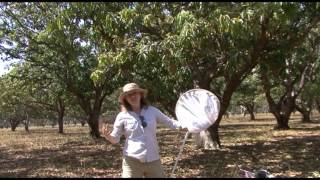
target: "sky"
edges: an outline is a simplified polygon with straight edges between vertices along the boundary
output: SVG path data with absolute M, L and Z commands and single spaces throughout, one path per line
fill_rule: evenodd
M 7 66 L 11 63 L 7 62 L 4 62 L 0 60 L 0 76 L 8 72 L 9 71 Z
M 9 72 L 10 68 L 9 70 L 9 65 L 13 62 L 17 62 L 17 60 L 15 59 L 12 60 L 12 62 L 4 61 L 3 60 L 5 56 L 4 53 L 0 53 L 0 76 L 8 72 Z M 5 43 L 1 43 L 1 47 L 2 46 L 5 48 L 10 48 L 10 46 L 9 46 Z

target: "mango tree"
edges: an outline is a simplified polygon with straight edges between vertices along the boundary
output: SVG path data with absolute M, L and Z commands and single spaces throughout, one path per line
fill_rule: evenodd
M 318 22 L 318 7 L 316 3 L 216 3 L 188 2 L 186 3 L 134 3 L 129 7 L 122 10 L 120 15 L 114 17 L 114 19 L 120 19 L 126 23 L 128 34 L 131 38 L 130 44 L 132 48 L 126 52 L 132 57 L 136 57 L 136 61 L 127 61 L 135 70 L 129 74 L 131 79 L 137 79 L 147 86 L 155 96 L 154 98 L 166 107 L 174 115 L 174 107 L 179 94 L 190 88 L 203 88 L 211 91 L 220 97 L 221 107 L 218 119 L 209 129 L 211 136 L 220 144 L 218 133 L 218 128 L 223 116 L 229 105 L 232 96 L 243 80 L 251 73 L 253 68 L 264 61 L 266 53 L 277 51 L 277 46 L 282 46 L 286 43 L 297 43 L 307 35 L 312 27 Z M 276 41 L 292 31 L 292 27 L 295 27 L 294 31 L 299 36 L 287 36 L 287 41 Z
M 268 103 L 271 111 L 276 118 L 277 122 L 275 129 L 289 129 L 289 121 L 291 114 L 295 108 L 300 108 L 296 104 L 296 99 L 307 84 L 312 82 L 314 77 L 318 70 L 319 49 L 320 41 L 318 31 L 320 16 L 318 16 L 314 19 L 311 19 L 311 21 L 304 30 L 303 33 L 298 33 L 294 31 L 296 27 L 292 27 L 292 32 L 287 34 L 296 38 L 295 42 L 287 41 L 287 37 L 285 36 L 280 39 L 274 39 L 279 42 L 284 41 L 277 49 L 279 49 L 265 56 L 266 60 L 264 64 L 261 64 L 260 69 L 261 80 Z M 277 97 L 273 95 L 277 93 Z
M 320 82 L 319 73 L 319 61 L 320 59 L 318 57 L 317 68 L 314 75 L 310 77 L 310 81 L 306 83 L 305 87 L 302 90 L 295 103 L 295 107 L 302 115 L 302 122 L 307 123 L 313 122 L 311 121 L 311 116 L 314 106 L 317 102 L 317 98 L 319 98 L 320 86 L 319 87 Z
M 232 98 L 232 102 L 233 106 L 241 106 L 245 108 L 245 110 L 244 114 L 249 113 L 250 117 L 251 120 L 255 120 L 255 115 L 257 107 L 258 109 L 259 104 L 258 102 L 259 96 L 262 92 L 262 90 L 258 82 L 259 81 L 257 73 L 252 73 L 254 74 L 248 76 L 240 85 L 237 90 L 234 94 Z
M 26 88 L 21 88 L 21 86 L 22 82 L 18 81 L 11 77 L 10 76 L 11 74 L 15 74 L 17 72 L 13 71 L 1 77 L 0 82 L 1 86 L 0 95 L 0 103 L 1 101 L 0 108 L 2 122 L 4 120 L 9 121 L 11 128 L 12 131 L 15 131 L 19 124 L 24 124 L 26 132 L 27 131 L 29 131 L 29 125 L 30 121 L 29 121 L 31 117 L 35 112 L 33 111 L 34 107 L 32 104 L 28 104 L 27 101 L 31 99 Z
M 122 30 L 122 26 L 117 26 L 110 30 L 110 23 L 109 19 L 112 18 L 113 13 L 117 13 L 122 6 L 126 6 L 126 3 L 121 4 L 115 3 L 1 3 L 1 19 L 2 39 L 14 45 L 9 48 L 2 46 L 1 48 L 6 54 L 8 58 L 19 58 L 24 61 L 29 62 L 31 66 L 38 68 L 45 73 L 49 74 L 56 79 L 59 84 L 76 97 L 77 101 L 87 116 L 87 121 L 91 129 L 90 134 L 94 137 L 101 137 L 98 128 L 98 120 L 102 104 L 105 97 L 113 92 L 119 85 L 118 67 L 117 63 L 112 63 L 112 59 L 120 53 L 124 43 L 123 41 L 116 42 L 113 37 L 119 33 L 119 39 L 124 38 L 125 34 Z M 97 68 L 99 60 L 108 64 L 108 67 L 104 69 L 103 77 L 98 83 L 94 83 L 91 77 L 94 79 L 96 75 L 91 73 Z
M 66 89 L 62 87 L 60 83 L 50 74 L 45 72 L 38 68 L 34 66 L 30 66 L 30 62 L 24 62 L 20 67 L 16 67 L 17 74 L 15 78 L 23 82 L 23 86 L 26 87 L 31 98 L 28 103 L 37 105 L 41 110 L 51 111 L 57 114 L 56 118 L 59 127 L 58 130 L 59 133 L 63 133 L 63 120 L 67 106 L 71 105 L 70 101 L 71 101 L 73 97 L 70 94 Z M 55 122 L 52 123 L 55 124 Z

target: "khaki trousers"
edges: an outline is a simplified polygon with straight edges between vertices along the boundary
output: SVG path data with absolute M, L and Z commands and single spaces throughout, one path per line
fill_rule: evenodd
M 137 178 L 141 177 L 154 178 L 161 178 L 165 177 L 164 174 L 163 168 L 162 167 L 160 159 L 155 161 L 143 163 L 141 162 L 137 159 L 131 157 L 125 156 L 123 157 L 122 170 L 122 178 Z

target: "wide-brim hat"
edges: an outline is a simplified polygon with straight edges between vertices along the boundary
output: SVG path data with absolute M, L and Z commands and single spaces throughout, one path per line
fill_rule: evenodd
M 132 92 L 138 92 L 142 93 L 145 98 L 148 92 L 146 89 L 144 89 L 140 88 L 138 84 L 134 83 L 129 83 L 125 85 L 124 85 L 122 89 L 122 92 L 119 97 L 119 102 L 122 104 L 124 104 L 124 99 L 126 95 L 131 93 Z

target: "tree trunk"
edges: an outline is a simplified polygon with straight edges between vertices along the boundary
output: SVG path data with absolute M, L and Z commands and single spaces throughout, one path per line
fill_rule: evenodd
M 168 102 L 164 103 L 162 103 L 166 105 L 164 107 L 167 112 L 168 110 L 168 112 L 171 116 L 176 118 L 176 115 L 174 110 L 175 108 L 175 103 L 171 102 L 173 103 Z
M 63 100 L 59 98 L 58 101 L 57 107 L 58 113 L 58 133 L 62 134 L 64 133 L 63 122 L 64 122 L 63 119 L 64 119 L 65 107 L 63 103 Z
M 208 130 L 211 136 L 212 140 L 218 144 L 219 148 L 223 147 L 222 146 L 220 140 L 218 129 L 223 116 L 227 110 L 230 103 L 231 98 L 233 94 L 241 82 L 242 81 L 239 75 L 234 75 L 231 80 L 227 82 L 226 88 L 224 90 L 222 98 L 220 100 L 220 109 L 218 117 L 214 124 L 208 128 Z
M 29 119 L 28 114 L 26 114 L 26 118 L 25 123 L 24 122 L 26 132 L 29 132 L 29 121 L 30 123 Z
M 215 149 L 217 147 L 215 141 L 214 143 L 211 137 L 210 132 L 206 130 L 202 131 L 200 133 L 196 133 L 192 134 L 192 136 L 197 148 L 205 147 L 203 148 L 205 149 Z
M 58 126 L 59 128 L 58 133 L 63 134 L 64 132 L 63 124 L 64 112 L 65 110 L 64 109 L 59 112 L 58 121 Z
M 221 107 L 218 118 L 214 124 L 210 126 L 207 130 L 210 133 L 205 133 L 205 131 L 199 133 L 198 137 L 195 138 L 195 143 L 199 148 L 202 144 L 206 150 L 207 149 L 211 147 L 215 144 L 217 144 L 220 149 L 222 147 L 221 144 L 218 130 L 220 121 L 222 118 L 222 117 L 226 110 L 226 107 L 223 111 L 222 113 L 221 109 L 222 109 Z M 196 78 L 194 78 L 194 88 L 210 89 L 210 80 L 202 77 L 205 77 L 203 76 Z
M 250 115 L 250 119 L 253 120 L 255 120 L 255 116 L 253 111 L 249 111 Z
M 307 111 L 303 113 L 303 117 L 302 122 L 305 123 L 311 123 L 312 122 L 310 116 L 310 111 Z
M 318 112 L 320 113 L 320 100 L 318 99 L 316 100 L 315 100 Z
M 286 87 L 287 91 L 281 97 L 277 103 L 274 101 L 271 95 L 271 86 L 268 77 L 265 73 L 262 73 L 261 80 L 262 80 L 262 84 L 264 89 L 266 98 L 270 109 L 270 112 L 275 116 L 277 121 L 277 125 L 273 128 L 279 130 L 283 130 L 290 129 L 290 128 L 288 124 L 290 117 L 291 113 L 295 110 L 295 102 L 297 95 L 297 94 L 294 96 L 290 95 L 292 94 L 292 87 Z
M 29 126 L 27 121 L 25 124 L 25 131 L 28 132 L 29 132 Z
M 211 136 L 211 138 L 219 147 L 220 149 L 222 146 L 220 140 L 218 129 L 223 116 L 227 110 L 228 107 L 230 103 L 231 98 L 234 92 L 241 82 L 241 80 L 239 76 L 238 75 L 234 75 L 232 79 L 228 82 L 227 83 L 225 90 L 224 90 L 222 98 L 220 100 L 220 109 L 218 117 L 214 124 L 209 127 L 208 130 Z
M 99 130 L 99 113 L 100 115 L 99 111 L 101 110 L 96 109 L 96 110 L 92 112 L 89 116 L 88 120 L 88 124 L 90 128 L 90 135 L 94 138 L 101 138 Z
M 283 130 L 290 129 L 289 125 L 288 125 L 291 113 L 294 111 L 295 107 L 295 97 L 287 96 L 283 96 L 280 101 L 276 104 L 274 102 L 271 98 L 270 91 L 266 91 L 266 95 L 267 99 L 270 109 L 271 113 L 276 117 L 277 123 L 277 124 L 274 129 L 281 130 Z
M 90 130 L 90 134 L 92 138 L 101 138 L 99 130 L 99 117 L 104 97 L 105 99 L 106 94 L 102 95 L 102 89 L 98 89 L 94 92 L 96 92 L 95 97 L 93 103 L 92 100 L 93 99 L 89 99 L 85 98 L 85 96 L 76 93 L 79 104 L 82 109 L 83 109 L 87 116 L 87 122 L 89 126 Z
M 56 124 L 56 120 L 53 120 L 52 123 L 52 128 L 54 128 Z
M 272 105 L 270 104 L 271 107 L 270 107 L 272 114 L 276 117 L 277 123 L 277 124 L 274 129 L 281 130 L 285 130 L 290 129 L 289 125 L 288 125 L 291 113 L 293 112 L 294 108 L 294 100 L 292 99 L 285 99 L 284 102 L 280 102 L 278 103 L 283 104 L 282 106 L 276 105 L 278 106 Z M 286 102 L 288 103 L 283 103 Z
M 11 130 L 14 131 L 15 131 L 17 126 L 11 126 Z
M 11 119 L 10 122 L 12 132 L 13 131 L 15 131 L 20 122 L 19 120 L 15 120 Z
M 282 115 L 279 116 L 276 116 L 277 124 L 274 129 L 277 130 L 286 130 L 290 129 L 289 124 L 288 126 L 289 119 L 290 118 Z
M 44 119 L 43 119 L 40 124 L 42 127 L 45 127 L 47 123 L 48 122 Z
M 247 103 L 249 104 L 245 104 L 246 110 L 248 113 L 249 111 L 250 117 L 251 120 L 255 120 L 254 109 L 254 104 L 253 103 L 251 104 Z
M 306 109 L 307 108 L 305 108 L 301 106 L 296 105 L 295 108 L 303 115 L 302 122 L 305 123 L 310 123 L 312 122 L 310 116 L 311 111 Z
M 218 147 L 221 148 L 222 148 L 219 136 L 218 127 L 219 129 L 219 123 L 215 123 L 218 121 L 216 121 L 213 125 L 208 128 L 208 130 L 211 136 L 211 138 L 213 142 L 217 143 Z M 221 120 L 220 114 L 218 119 L 220 118 Z

